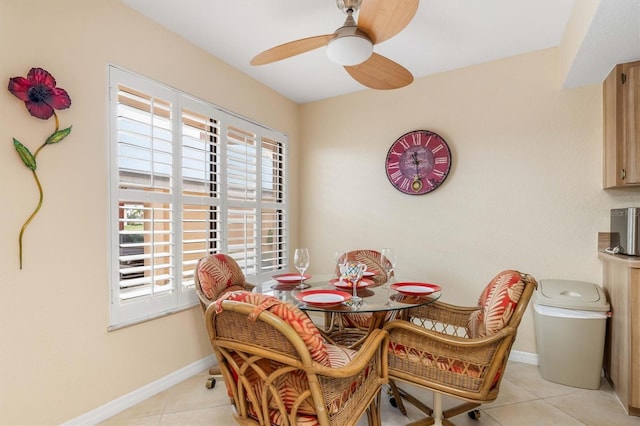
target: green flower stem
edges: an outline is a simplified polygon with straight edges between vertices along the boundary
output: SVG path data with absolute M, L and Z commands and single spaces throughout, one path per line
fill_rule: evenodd
M 19 236 L 19 251 L 20 265 L 20 269 L 22 269 L 22 251 L 23 245 L 22 241 L 23 235 L 26 229 L 26 228 L 33 219 L 40 209 L 43 203 L 43 199 L 44 195 L 42 186 L 35 170 L 33 170 L 32 173 L 39 191 L 39 201 L 37 206 L 22 227 Z
M 36 159 L 39 152 L 47 145 L 46 142 L 40 146 L 35 152 L 34 155 L 34 159 Z
M 22 269 L 23 261 L 23 241 L 22 241 L 24 233 L 27 227 L 34 218 L 41 208 L 43 203 L 44 194 L 43 189 L 35 169 L 31 171 L 39 191 L 39 201 L 35 209 L 23 225 L 20 232 L 19 237 L 19 259 L 20 269 Z M 59 120 L 57 115 L 54 110 L 53 115 L 55 119 L 55 129 L 54 133 L 59 130 Z M 34 161 L 39 153 L 47 144 L 46 140 L 34 153 Z
M 57 115 L 54 110 L 53 115 L 55 119 L 55 128 L 54 133 L 58 132 L 59 128 L 59 120 Z M 47 145 L 46 139 L 45 142 L 36 150 L 34 154 L 34 158 L 37 158 L 38 153 Z

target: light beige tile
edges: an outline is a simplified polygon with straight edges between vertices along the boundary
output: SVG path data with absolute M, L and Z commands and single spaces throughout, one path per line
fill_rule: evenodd
M 215 407 L 224 406 L 229 406 L 229 399 L 226 392 L 226 388 L 221 377 L 218 377 L 215 387 L 211 389 L 206 388 L 205 383 L 209 376 L 206 372 L 194 376 L 182 382 L 163 392 L 166 396 L 166 402 L 164 412 L 169 413 Z
M 599 390 L 610 394 L 612 395 L 614 394 L 613 390 L 607 380 L 603 377 L 601 381 L 600 389 Z
M 515 384 L 506 378 L 503 378 L 497 399 L 491 403 L 483 404 L 481 408 L 483 409 L 500 406 L 523 402 L 538 399 L 536 395 L 530 392 L 525 388 Z
M 163 414 L 160 424 L 162 426 L 185 426 L 183 425 L 196 426 L 204 425 L 211 426 L 228 426 L 236 424 L 232 414 L 231 408 L 227 407 L 215 407 L 203 409 L 185 411 Z
M 144 421 L 154 421 L 150 420 L 155 416 L 159 417 L 163 413 L 166 400 L 166 395 L 163 393 L 159 393 L 124 411 L 101 423 L 102 424 L 127 424 L 135 419 L 148 418 Z M 139 423 L 142 424 L 158 424 L 158 420 L 154 423 Z
M 144 417 L 126 418 L 122 418 L 118 416 L 113 417 L 103 422 L 99 423 L 100 425 L 117 426 L 156 426 L 160 425 L 161 415 L 157 415 L 155 416 Z
M 483 410 L 481 408 L 480 413 L 480 417 L 476 420 L 470 418 L 467 413 L 461 414 L 449 419 L 457 426 L 501 426 L 494 419 Z
M 567 395 L 556 397 L 547 398 L 546 401 L 564 411 L 588 425 L 627 426 L 636 426 L 640 425 L 640 417 L 627 416 L 618 400 L 612 395 L 605 391 L 584 390 Z
M 543 400 L 537 400 L 492 408 L 483 410 L 502 426 L 584 426 L 585 424 Z
M 514 363 L 510 362 L 506 368 L 505 377 L 508 380 L 540 398 L 544 398 L 552 396 L 562 395 L 578 391 L 578 388 L 567 386 L 546 380 L 541 377 L 538 366 L 534 365 L 519 363 Z

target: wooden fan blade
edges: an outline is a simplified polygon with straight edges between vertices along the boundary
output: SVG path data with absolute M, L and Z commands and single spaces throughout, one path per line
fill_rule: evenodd
M 251 65 L 262 65 L 274 62 L 304 53 L 326 45 L 334 36 L 334 34 L 328 34 L 326 35 L 314 36 L 282 44 L 262 52 L 254 57 L 250 62 Z
M 358 28 L 366 33 L 375 45 L 394 36 L 404 29 L 414 17 L 419 5 L 419 0 L 363 0 L 358 16 Z
M 367 87 L 382 90 L 397 89 L 409 85 L 414 79 L 411 73 L 402 66 L 391 60 L 374 52 L 371 57 L 363 63 L 353 66 L 344 66 L 345 70 L 357 81 Z

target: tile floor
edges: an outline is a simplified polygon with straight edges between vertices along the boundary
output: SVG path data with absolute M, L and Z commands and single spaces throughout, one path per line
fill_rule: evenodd
M 472 420 L 465 414 L 452 418 L 457 426 L 543 426 L 571 426 L 575 425 L 606 426 L 640 425 L 640 417 L 628 417 L 603 378 L 601 390 L 585 390 L 552 383 L 541 378 L 537 366 L 510 362 L 502 383 L 499 397 L 495 402 L 482 406 L 480 420 Z M 100 425 L 204 425 L 225 426 L 235 424 L 222 381 L 213 389 L 206 389 L 205 382 L 208 376 L 205 371 L 182 382 L 105 421 Z M 387 397 L 383 394 L 382 401 L 382 425 L 400 425 L 421 418 L 421 413 L 407 403 L 407 417 L 390 405 Z M 411 390 L 416 395 L 422 395 L 425 402 L 431 403 L 431 394 L 426 391 Z M 445 408 L 456 403 L 445 398 L 444 402 Z M 366 426 L 366 415 L 357 425 Z

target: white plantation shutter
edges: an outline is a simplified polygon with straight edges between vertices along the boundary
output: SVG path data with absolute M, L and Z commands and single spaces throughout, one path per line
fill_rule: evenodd
M 286 167 L 286 136 L 157 83 L 114 67 L 110 67 L 111 161 L 111 306 L 110 326 L 115 328 L 190 307 L 196 303 L 193 275 L 197 260 L 211 253 L 227 253 L 236 259 L 249 280 L 260 281 L 287 267 L 288 235 L 285 171 Z
M 175 94 L 161 87 L 151 87 L 143 81 L 121 79 L 119 83 L 110 87 L 110 93 L 112 117 L 111 171 L 112 249 L 111 325 L 127 323 L 137 318 L 145 319 L 159 312 L 168 312 L 185 299 L 176 287 L 175 270 L 175 210 L 174 126 L 172 113 L 176 100 Z
M 260 178 L 261 182 L 260 191 L 261 219 L 260 241 L 261 263 L 259 267 L 261 275 L 271 276 L 277 270 L 287 267 L 286 248 L 288 239 L 287 216 L 285 206 L 285 152 L 283 144 L 278 139 L 278 135 L 264 131 L 261 136 Z
M 235 120 L 229 122 L 225 129 L 226 165 L 226 174 L 225 185 L 228 201 L 226 214 L 227 226 L 228 253 L 236 259 L 247 275 L 257 275 L 258 244 L 257 239 L 259 225 L 257 215 L 257 183 L 258 179 L 257 170 L 258 164 L 257 127 L 246 123 L 240 123 Z
M 216 110 L 203 111 L 204 107 L 186 98 L 183 102 L 182 117 L 182 223 L 183 247 L 182 260 L 184 285 L 193 285 L 193 272 L 198 259 L 221 250 L 222 245 L 221 199 L 220 188 L 221 164 L 220 121 Z

